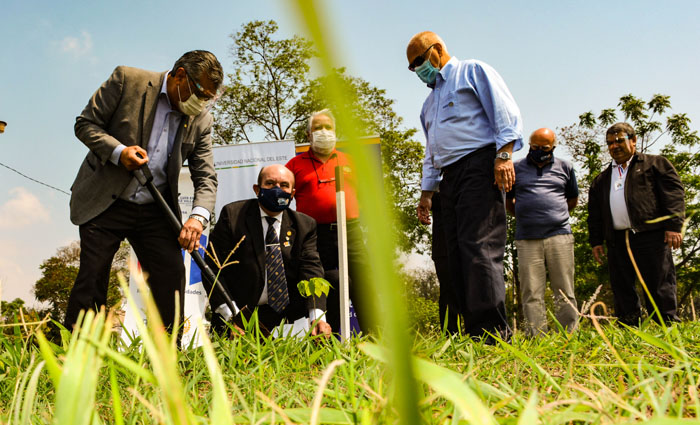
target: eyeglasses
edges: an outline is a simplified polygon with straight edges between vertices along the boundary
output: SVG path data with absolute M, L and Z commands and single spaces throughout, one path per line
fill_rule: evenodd
M 614 139 L 606 139 L 606 142 L 608 146 L 610 146 L 614 144 L 620 144 L 625 143 L 628 139 L 627 135 L 623 137 L 617 137 Z
M 188 82 L 188 86 L 190 81 L 194 84 L 194 91 L 190 85 L 191 92 L 199 99 L 207 103 L 206 108 L 210 109 L 217 100 L 219 96 L 218 93 L 212 93 L 201 86 L 194 78 L 190 79 L 187 72 L 186 75 Z
M 434 46 L 438 44 L 439 43 L 435 43 L 427 48 L 424 53 L 415 58 L 409 65 L 408 68 L 410 71 L 415 72 L 415 68 L 416 68 L 422 65 L 425 61 L 428 53 Z
M 330 183 L 335 182 L 335 178 L 334 177 L 329 179 L 320 179 L 320 177 L 315 166 L 313 158 L 308 158 L 311 160 L 313 168 L 317 177 L 318 184 L 326 183 Z

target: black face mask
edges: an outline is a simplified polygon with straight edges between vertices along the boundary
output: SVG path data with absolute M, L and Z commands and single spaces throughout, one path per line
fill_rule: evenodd
M 277 186 L 270 188 L 259 188 L 258 199 L 261 205 L 270 211 L 277 212 L 283 211 L 288 208 L 292 198 L 291 194 L 286 192 Z
M 549 151 L 545 151 L 541 149 L 536 149 L 531 147 L 528 154 L 528 158 L 532 161 L 539 164 L 551 161 L 553 159 L 554 155 L 553 156 L 554 147 Z

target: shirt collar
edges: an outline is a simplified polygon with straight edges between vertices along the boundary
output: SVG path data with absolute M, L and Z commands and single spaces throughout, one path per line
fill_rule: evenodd
M 277 221 L 281 221 L 281 218 L 283 213 L 281 213 L 276 216 L 272 216 L 266 213 L 259 204 L 259 210 L 261 215 L 261 219 L 263 219 L 266 217 L 271 217 Z
M 439 73 L 443 80 L 447 80 L 452 72 L 457 66 L 459 61 L 455 56 L 452 56 L 444 66 L 440 69 Z
M 632 155 L 629 160 L 625 162 L 625 170 L 628 168 L 631 162 L 635 155 Z M 619 163 L 618 165 L 614 159 L 612 161 L 612 165 L 615 166 L 621 165 Z
M 310 147 L 309 148 L 306 153 L 309 158 L 323 164 L 323 162 L 315 155 Z M 329 160 L 335 157 L 337 157 L 337 151 L 335 147 L 334 149 L 329 157 Z
M 175 111 L 172 104 L 171 100 L 169 98 L 167 91 L 167 80 L 169 73 L 170 75 L 171 70 L 167 70 L 165 74 L 161 87 L 161 89 L 159 95 L 160 97 L 164 97 L 171 111 Z

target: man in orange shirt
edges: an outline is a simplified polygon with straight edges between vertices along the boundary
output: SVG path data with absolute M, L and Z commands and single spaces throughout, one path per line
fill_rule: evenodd
M 336 214 L 335 168 L 341 166 L 347 180 L 345 185 L 349 273 L 350 281 L 349 292 L 361 328 L 366 332 L 372 330 L 371 305 L 372 298 L 369 294 L 364 274 L 367 267 L 367 255 L 359 220 L 359 209 L 352 177 L 352 164 L 347 155 L 336 150 L 335 120 L 330 110 L 324 109 L 311 115 L 308 122 L 307 135 L 310 145 L 310 149 L 290 160 L 285 166 L 294 173 L 296 184 L 296 210 L 314 218 L 317 222 L 318 249 L 327 278 L 333 287 L 327 301 L 328 322 L 334 330 L 339 328 L 338 265 L 338 246 Z

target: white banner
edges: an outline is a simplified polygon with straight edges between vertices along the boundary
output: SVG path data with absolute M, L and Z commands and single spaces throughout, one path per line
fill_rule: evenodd
M 294 141 L 268 142 L 215 146 L 213 150 L 215 167 L 218 179 L 218 188 L 214 219 L 218 216 L 223 206 L 231 202 L 255 197 L 253 186 L 257 181 L 257 176 L 262 166 L 273 164 L 286 164 L 295 154 Z M 204 317 L 207 304 L 207 295 L 202 283 L 201 272 L 188 253 L 182 250 L 186 273 L 185 282 L 184 316 L 182 346 L 187 347 L 191 342 L 195 348 L 202 345 L 195 334 L 197 320 Z M 182 167 L 179 182 L 179 202 L 182 213 L 182 222 L 186 221 L 191 213 L 194 191 L 188 168 Z M 122 308 L 126 311 L 124 322 L 122 338 L 127 344 L 138 333 L 134 317 L 127 305 Z M 130 278 L 129 289 L 141 311 L 141 315 L 145 319 L 145 312 L 141 298 L 134 279 Z M 200 238 L 200 246 L 207 247 L 209 226 Z M 136 257 L 132 249 L 131 261 L 136 262 Z M 203 247 L 199 253 L 204 257 Z

